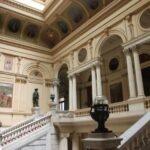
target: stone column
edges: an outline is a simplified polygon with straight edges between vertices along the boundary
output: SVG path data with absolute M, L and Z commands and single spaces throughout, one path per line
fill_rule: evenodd
M 96 96 L 96 75 L 94 65 L 91 69 L 92 79 L 92 91 L 93 103 Z
M 72 150 L 79 150 L 79 137 L 78 133 L 74 133 L 72 136 Z
M 138 97 L 143 97 L 144 95 L 143 81 L 142 76 L 141 70 L 139 57 L 138 53 L 136 49 L 136 47 L 133 47 L 132 51 L 133 53 L 134 63 L 135 71 L 136 81 L 137 89 L 137 93 Z
M 129 50 L 125 50 L 124 52 L 125 52 L 127 64 L 127 69 L 128 77 L 129 91 L 130 98 L 135 98 L 136 97 L 135 84 L 134 76 L 133 71 L 132 61 L 131 56 Z
M 73 93 L 72 92 L 73 98 L 72 97 L 73 100 L 73 110 L 76 110 L 77 108 L 77 91 L 76 82 L 76 78 L 75 73 L 72 78 L 73 85 L 72 89 Z
M 102 86 L 101 75 L 100 64 L 98 64 L 96 65 L 96 69 L 97 83 L 97 94 L 98 96 L 102 96 Z
M 69 110 L 71 111 L 73 108 L 73 83 L 71 75 L 69 78 Z
M 59 146 L 59 150 L 68 150 L 68 141 L 69 133 L 60 133 L 60 137 Z
M 57 104 L 59 99 L 58 88 L 59 83 L 58 79 L 55 79 L 53 82 L 54 90 L 55 100 L 54 100 Z

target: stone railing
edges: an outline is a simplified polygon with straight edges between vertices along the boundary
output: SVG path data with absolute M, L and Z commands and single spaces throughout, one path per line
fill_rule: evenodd
M 110 104 L 109 109 L 110 114 L 111 113 L 115 113 L 128 112 L 129 110 L 129 105 L 125 100 L 124 102 L 114 103 L 115 104 Z
M 74 112 L 75 117 L 78 117 L 89 116 L 90 112 L 90 108 L 85 108 L 83 109 L 78 109 L 78 110 Z
M 3 130 L 5 131 L 0 132 L 0 134 L 4 134 L 3 135 L 8 133 L 19 128 L 21 128 L 21 127 L 26 125 L 27 124 L 32 123 L 30 122 L 34 121 L 34 117 L 33 117 L 31 118 L 30 118 L 24 121 L 20 122 L 13 126 L 8 128 L 8 129 Z
M 150 144 L 150 112 L 149 112 L 146 114 L 132 126 L 125 132 L 119 137 L 123 139 L 121 142 L 121 145 L 117 148 L 120 150 L 146 150 Z
M 4 146 L 24 136 L 44 126 L 48 124 L 49 122 L 50 124 L 50 120 L 51 114 L 48 114 L 43 117 L 39 118 L 38 118 L 27 123 L 27 122 L 23 125 L 19 127 L 15 128 L 15 126 L 12 131 L 8 130 L 7 132 L 1 132 L 0 135 L 0 142 L 1 146 Z
M 115 113 L 128 112 L 129 110 L 129 105 L 127 101 L 123 101 L 125 102 L 120 102 L 112 104 L 109 105 L 109 109 L 110 113 Z M 74 115 L 75 113 L 75 117 L 78 117 L 89 116 L 90 112 L 90 108 L 85 108 L 83 109 L 79 109 L 76 111 L 75 111 Z
M 143 108 L 144 107 L 145 110 L 143 111 L 148 110 L 149 112 L 150 106 L 150 97 L 147 97 L 145 98 L 129 100 L 124 101 L 115 103 L 109 104 L 109 111 L 111 114 L 120 113 L 135 111 L 138 104 L 141 108 L 141 104 Z M 74 116 L 76 117 L 80 117 L 89 116 L 90 110 L 90 108 L 85 108 L 83 109 L 79 109 L 74 112 Z M 137 107 L 137 111 L 139 111 L 138 109 Z M 135 108 L 134 109 L 134 110 L 131 109 Z

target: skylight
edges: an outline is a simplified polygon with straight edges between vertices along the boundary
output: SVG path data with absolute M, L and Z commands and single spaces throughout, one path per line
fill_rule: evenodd
M 26 5 L 34 8 L 42 11 L 43 10 L 45 6 L 44 5 L 39 3 L 32 0 L 14 0 L 18 2 Z

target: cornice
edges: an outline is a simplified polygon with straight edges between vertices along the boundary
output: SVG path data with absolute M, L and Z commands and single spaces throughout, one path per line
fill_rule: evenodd
M 43 15 L 42 12 L 39 11 L 35 9 L 33 9 L 27 6 L 24 6 L 24 5 L 14 1 L 10 0 L 2 0 L 0 3 L 2 8 L 3 8 L 10 11 L 14 12 L 18 14 L 21 14 L 23 16 L 27 16 L 31 18 L 36 19 L 40 21 L 44 21 Z
M 0 43 L 2 44 L 6 44 L 10 46 L 14 46 L 15 44 L 15 47 L 22 48 L 26 50 L 34 51 L 40 53 L 44 54 L 51 55 L 50 49 L 40 46 L 39 46 L 35 44 L 33 44 L 26 42 L 15 39 L 14 39 L 7 37 L 3 36 L 5 35 L 0 35 Z
M 127 49 L 132 48 L 136 46 L 144 44 L 146 42 L 150 41 L 150 32 L 146 32 L 148 33 L 145 33 L 133 39 L 126 43 L 122 44 L 122 47 L 124 47 L 124 51 L 129 50 Z
M 69 71 L 68 72 L 68 76 L 73 76 L 73 75 L 78 73 L 83 72 L 83 71 L 93 67 L 94 66 L 95 66 L 100 63 L 99 57 L 97 57 L 93 59 L 89 61 L 88 61 L 81 65 L 76 67 Z
M 47 2 L 47 7 L 42 11 L 40 11 L 36 9 L 30 7 L 15 1 L 9 0 L 1 0 L 0 3 L 2 8 L 5 8 L 3 9 L 8 10 L 14 12 L 23 16 L 29 17 L 31 19 L 35 19 L 39 21 L 42 21 L 43 23 L 50 19 L 51 16 L 58 7 L 65 1 L 63 0 L 53 0 L 48 3 Z

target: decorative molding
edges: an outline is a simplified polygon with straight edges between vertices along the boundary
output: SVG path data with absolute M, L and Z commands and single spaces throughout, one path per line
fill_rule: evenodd
M 51 87 L 53 85 L 50 79 L 45 79 L 45 86 L 47 87 Z
M 76 67 L 71 70 L 68 71 L 68 76 L 73 76 L 71 75 L 76 74 L 88 69 L 92 67 L 93 66 L 94 66 L 99 63 L 99 57 L 98 57 L 96 58 L 95 58 L 82 64 L 82 65 Z
M 50 49 L 40 46 L 30 43 L 25 42 L 20 40 L 13 39 L 8 37 L 3 37 L 5 36 L 0 35 L 0 43 L 2 44 L 6 44 L 10 46 L 14 46 L 14 45 L 19 48 L 24 48 L 24 49 L 33 51 L 38 52 L 43 54 L 47 54 L 50 55 L 51 53 L 50 54 Z
M 13 9 L 15 8 L 18 9 L 23 10 L 23 11 L 32 13 L 38 16 L 42 16 L 42 12 L 41 14 L 40 11 L 37 10 L 28 6 L 13 0 L 14 1 L 10 0 L 2 0 L 2 3 L 7 5 L 14 8 Z
M 133 49 L 131 48 L 136 46 L 134 45 L 138 46 L 144 44 L 146 42 L 150 41 L 150 32 L 148 32 L 146 33 L 141 35 L 133 39 L 126 43 L 122 44 L 122 47 L 124 47 L 124 50 L 122 51 L 127 51 L 129 49 Z
M 27 82 L 27 76 L 23 75 L 17 74 L 15 80 L 16 83 L 26 84 Z

